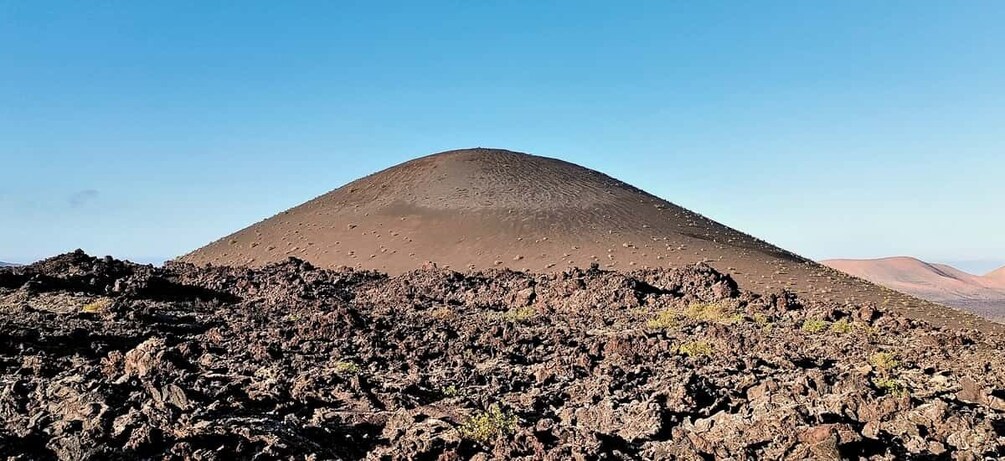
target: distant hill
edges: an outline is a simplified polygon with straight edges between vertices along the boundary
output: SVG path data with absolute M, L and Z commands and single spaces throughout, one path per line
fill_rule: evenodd
M 359 179 L 305 203 L 211 243 L 178 259 L 198 265 L 259 266 L 296 257 L 321 267 L 345 266 L 401 274 L 423 267 L 427 260 L 456 271 L 504 268 L 534 272 L 558 272 L 574 267 L 626 271 L 683 266 L 703 262 L 733 276 L 743 288 L 762 293 L 775 293 L 784 289 L 813 300 L 853 304 L 886 302 L 911 316 L 940 324 L 983 325 L 977 318 L 850 277 L 674 204 L 604 174 L 565 161 L 503 150 L 477 148 L 446 152 L 418 158 Z M 673 181 L 675 172 L 667 171 L 664 180 Z
M 984 278 L 992 281 L 997 284 L 1005 285 L 1005 267 L 1002 267 L 985 275 Z
M 982 276 L 968 273 L 944 264 L 929 263 L 910 257 L 892 257 L 877 259 L 839 259 L 820 261 L 824 264 L 838 270 L 889 288 L 895 290 L 935 302 L 968 310 L 987 317 L 1005 320 L 1005 267 Z
M 0 261 L 0 267 L 9 267 L 18 266 L 19 264 L 3 262 L 4 261 Z

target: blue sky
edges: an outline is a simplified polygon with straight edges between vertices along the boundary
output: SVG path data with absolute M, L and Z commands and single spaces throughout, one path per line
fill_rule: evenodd
M 75 2 L 0 2 L 0 260 L 28 261 L 79 247 L 93 253 L 146 260 L 175 256 L 371 172 L 423 154 L 470 146 L 501 147 L 561 158 L 598 169 L 717 220 L 813 258 L 907 255 L 952 263 L 977 271 L 1005 263 L 1005 59 L 1005 3 L 992 1 L 586 2 L 581 1 L 327 2 Z

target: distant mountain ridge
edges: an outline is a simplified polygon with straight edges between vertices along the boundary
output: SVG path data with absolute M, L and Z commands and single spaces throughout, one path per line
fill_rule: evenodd
M 0 261 L 0 267 L 10 267 L 19 266 L 19 264 L 11 263 Z
M 945 264 L 930 263 L 911 257 L 891 257 L 876 259 L 833 259 L 820 262 L 835 269 L 889 288 L 931 301 L 968 310 L 992 318 L 1005 320 L 1005 266 L 984 275 L 974 275 Z

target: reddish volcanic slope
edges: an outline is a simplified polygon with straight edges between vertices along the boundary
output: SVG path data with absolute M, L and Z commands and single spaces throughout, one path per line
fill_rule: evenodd
M 943 264 L 932 264 L 908 257 L 894 257 L 890 258 L 858 260 L 848 259 L 827 260 L 822 263 L 838 270 L 889 288 L 932 301 L 969 310 L 990 318 L 1001 319 L 1005 318 L 1005 268 L 983 276 L 973 275 Z
M 998 286 L 1005 287 L 1005 267 L 1002 267 L 985 275 L 984 278 L 990 281 Z
M 324 267 L 349 266 L 398 274 L 415 269 L 430 261 L 457 271 L 503 267 L 534 272 L 550 272 L 596 264 L 603 268 L 626 271 L 650 267 L 674 267 L 706 261 L 754 291 L 769 292 L 786 288 L 804 296 L 851 302 L 893 302 L 909 314 L 943 323 L 971 323 L 972 316 L 940 308 L 931 312 L 932 305 L 847 276 L 704 217 L 603 174 L 564 161 L 503 150 L 478 148 L 445 152 L 412 160 L 360 179 L 212 243 L 179 259 L 197 264 L 260 266 L 294 256 Z M 667 181 L 673 181 L 673 172 L 667 172 Z

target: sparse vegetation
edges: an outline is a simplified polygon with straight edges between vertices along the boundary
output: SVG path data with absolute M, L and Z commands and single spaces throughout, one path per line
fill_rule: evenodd
M 712 346 L 706 341 L 699 340 L 683 343 L 678 348 L 678 352 L 689 357 L 708 356 L 713 354 L 714 350 Z
M 710 303 L 693 303 L 684 310 L 683 315 L 689 318 L 700 321 L 729 324 L 739 322 L 743 320 L 743 316 L 737 312 L 735 308 L 724 302 L 712 302 Z
M 869 357 L 869 363 L 877 370 L 881 372 L 888 372 L 900 367 L 901 363 L 895 354 L 888 352 L 878 352 Z
M 896 396 L 903 396 L 909 394 L 909 389 L 899 379 L 882 377 L 880 378 L 872 378 L 873 385 L 884 394 Z
M 801 329 L 806 332 L 813 333 L 818 333 L 823 331 L 827 329 L 831 325 L 827 321 L 819 319 L 806 319 L 802 325 Z
M 442 390 L 443 396 L 450 398 L 460 395 L 459 389 L 454 385 L 450 385 L 446 387 Z
M 347 361 L 338 361 L 333 365 L 333 369 L 337 374 L 344 375 L 355 375 L 361 373 L 361 367 L 357 364 L 353 362 Z
M 518 420 L 516 416 L 508 412 L 503 411 L 498 404 L 492 404 L 487 411 L 479 413 L 471 418 L 459 428 L 462 437 L 483 444 L 487 444 L 501 436 L 512 434 L 516 429 Z
M 830 329 L 833 332 L 837 334 L 845 334 L 853 332 L 853 324 L 849 322 L 845 319 L 841 319 L 831 324 Z
M 19 271 L 34 272 L 17 294 L 0 287 L 0 319 L 10 343 L 0 350 L 0 362 L 8 364 L 0 379 L 17 384 L 17 409 L 5 429 L 25 434 L 3 447 L 14 457 L 34 460 L 43 446 L 48 457 L 74 459 L 85 453 L 163 457 L 193 452 L 192 439 L 171 434 L 205 434 L 206 404 L 215 397 L 225 403 L 208 409 L 225 424 L 212 427 L 213 454 L 221 458 L 320 458 L 429 459 L 456 457 L 566 459 L 577 450 L 583 459 L 654 458 L 705 453 L 724 459 L 833 456 L 836 436 L 839 454 L 855 459 L 930 458 L 971 452 L 997 454 L 1001 450 L 998 399 L 1005 377 L 1005 350 L 995 336 L 972 328 L 962 333 L 908 320 L 896 309 L 870 315 L 870 307 L 834 302 L 797 305 L 738 292 L 722 303 L 746 317 L 738 324 L 702 323 L 684 316 L 688 301 L 724 278 L 705 268 L 661 269 L 636 273 L 653 284 L 627 282 L 623 272 L 571 272 L 570 283 L 556 283 L 555 275 L 499 271 L 462 278 L 450 271 L 416 271 L 393 277 L 364 271 L 314 268 L 296 261 L 251 268 L 203 267 L 191 265 L 146 266 L 69 254 Z M 537 314 L 528 324 L 506 323 L 501 316 L 530 306 Z M 147 418 L 134 410 L 149 405 L 154 395 L 168 416 Z M 82 314 L 81 307 L 104 298 L 115 301 L 104 314 Z M 800 330 L 806 318 L 832 321 L 815 335 Z M 652 292 L 666 280 L 681 280 L 681 289 Z M 179 283 L 144 290 L 152 276 Z M 81 426 L 81 411 L 90 412 L 104 423 Z M 120 297 L 98 291 L 120 279 Z M 71 386 L 73 393 L 42 392 L 54 384 Z M 515 295 L 528 285 L 535 286 L 535 300 Z M 20 279 L 20 272 L 0 271 L 4 283 Z M 137 434 L 118 433 L 118 426 L 144 428 Z M 458 316 L 445 322 L 430 316 Z M 874 338 L 866 336 L 875 318 Z
M 99 313 L 107 311 L 113 304 L 113 300 L 109 298 L 101 298 L 86 304 L 82 308 L 82 312 L 87 313 Z
M 677 319 L 677 314 L 671 310 L 664 310 L 657 313 L 656 316 L 650 319 L 646 323 L 646 328 L 653 330 L 667 330 L 676 328 L 678 324 Z
M 502 319 L 508 322 L 517 323 L 521 323 L 526 322 L 534 318 L 537 314 L 536 310 L 530 307 L 522 307 L 520 308 L 514 308 L 504 312 L 501 316 Z
M 456 312 L 452 309 L 448 307 L 439 307 L 429 311 L 429 316 L 435 319 L 443 321 L 450 320 L 456 318 L 457 316 Z
M 770 317 L 762 313 L 758 313 L 753 315 L 752 319 L 754 323 L 758 326 L 764 331 L 769 331 L 774 327 L 774 323 L 772 322 Z

